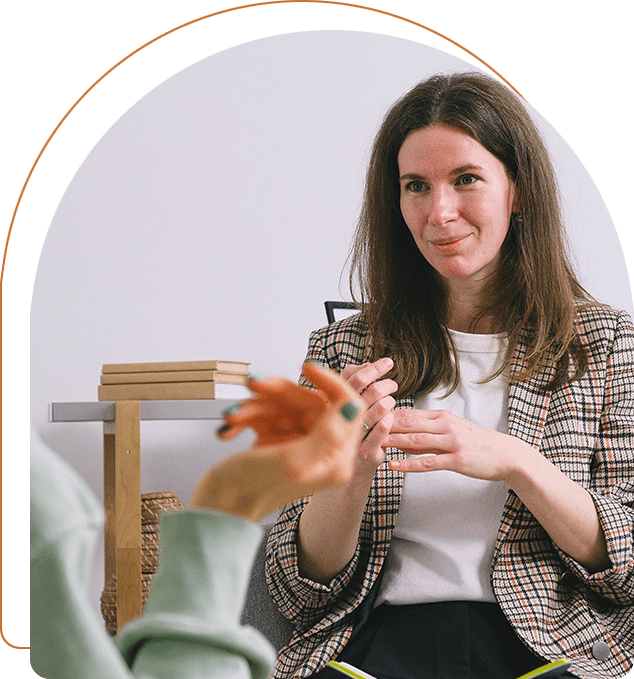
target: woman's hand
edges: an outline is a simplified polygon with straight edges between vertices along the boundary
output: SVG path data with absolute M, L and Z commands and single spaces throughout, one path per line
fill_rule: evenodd
M 355 554 L 361 522 L 368 499 L 368 495 L 377 468 L 385 458 L 381 445 L 392 424 L 392 412 L 395 402 L 391 395 L 397 388 L 396 382 L 383 377 L 393 366 L 392 359 L 384 358 L 374 362 L 348 366 L 342 371 L 341 376 L 365 408 L 363 438 L 358 441 L 355 447 L 353 471 L 347 483 L 312 495 L 301 514 L 297 539 L 298 568 L 301 576 L 326 585 L 341 571 Z
M 398 389 L 397 383 L 390 379 L 381 379 L 394 366 L 391 358 L 382 358 L 372 363 L 365 363 L 361 365 L 348 365 L 342 372 L 342 376 L 350 387 L 357 393 L 367 409 L 364 418 L 366 429 L 366 434 L 359 447 L 358 457 L 362 465 L 367 466 L 373 471 L 383 462 L 385 457 L 383 447 L 384 440 L 392 428 L 395 400 L 391 395 Z
M 389 461 L 391 469 L 404 472 L 422 472 L 440 470 L 449 470 L 474 478 L 493 481 L 505 481 L 559 547 L 593 573 L 609 568 L 611 563 L 605 538 L 592 497 L 588 491 L 567 476 L 536 449 L 519 439 L 473 423 L 445 411 L 413 411 L 396 411 L 391 434 L 385 439 L 384 445 L 397 447 L 407 453 L 422 456 L 415 459 Z
M 225 439 L 232 438 L 246 427 L 252 427 L 258 436 L 255 444 L 246 451 L 230 456 L 210 469 L 196 485 L 192 499 L 193 506 L 223 510 L 256 521 L 291 501 L 328 487 L 345 483 L 352 474 L 358 444 L 362 436 L 363 404 L 358 401 L 354 392 L 338 374 L 307 362 L 304 367 L 304 373 L 318 389 L 309 390 L 283 378 L 273 378 L 263 381 L 253 380 L 248 384 L 255 395 L 225 417 L 226 424 L 218 434 Z
M 394 460 L 389 463 L 392 469 L 404 472 L 421 472 L 441 470 L 453 471 L 469 477 L 486 480 L 509 482 L 520 448 L 532 450 L 530 446 L 516 438 L 476 424 L 443 410 L 403 410 L 395 412 L 390 434 L 385 439 L 383 445 L 396 447 L 408 454 L 422 456 L 414 459 Z

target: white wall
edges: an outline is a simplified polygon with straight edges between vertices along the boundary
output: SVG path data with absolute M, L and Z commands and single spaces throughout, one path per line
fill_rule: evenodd
M 338 284 L 358 210 L 367 152 L 384 111 L 404 92 L 431 72 L 472 69 L 459 59 L 414 42 L 370 33 L 323 31 L 266 38 L 221 52 L 182 71 L 145 96 L 108 131 L 82 164 L 59 205 L 44 246 L 34 288 L 31 315 L 31 415 L 44 440 L 78 469 L 101 496 L 101 426 L 96 424 L 50 424 L 46 420 L 48 402 L 95 400 L 102 363 L 220 358 L 252 361 L 253 372 L 297 377 L 310 330 L 325 324 L 324 300 L 346 297 L 346 278 Z M 570 234 L 582 281 L 597 298 L 632 312 L 632 300 L 623 256 L 607 211 L 588 175 L 561 137 L 535 114 L 554 156 L 560 179 Z M 247 440 L 221 445 L 214 438 L 215 423 L 143 423 L 143 491 L 172 490 L 187 502 L 193 482 L 208 465 Z

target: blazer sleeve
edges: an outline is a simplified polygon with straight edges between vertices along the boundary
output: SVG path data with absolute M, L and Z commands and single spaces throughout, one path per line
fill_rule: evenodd
M 281 612 L 301 631 L 309 629 L 334 608 L 343 595 L 351 581 L 359 561 L 359 545 L 350 563 L 330 582 L 326 585 L 304 578 L 299 574 L 297 550 L 297 535 L 300 517 L 309 498 L 304 498 L 290 504 L 284 509 L 270 533 L 267 544 L 266 569 L 267 584 L 272 597 Z M 326 351 L 328 331 L 324 329 L 311 333 L 306 359 L 311 359 L 338 371 L 342 369 L 337 352 Z M 307 385 L 306 381 L 302 378 L 299 382 Z
M 605 364 L 605 378 L 604 401 L 600 416 L 599 432 L 591 470 L 589 491 L 595 503 L 601 526 L 605 534 L 611 567 L 603 571 L 592 574 L 560 550 L 560 556 L 573 573 L 595 591 L 615 603 L 626 605 L 634 605 L 634 327 L 628 314 L 621 312 L 618 317 L 613 342 L 608 352 Z

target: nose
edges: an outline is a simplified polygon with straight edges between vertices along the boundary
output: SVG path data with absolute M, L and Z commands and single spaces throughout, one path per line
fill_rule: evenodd
M 457 197 L 450 187 L 435 187 L 431 193 L 428 219 L 430 223 L 436 226 L 443 226 L 447 223 L 455 219 L 457 215 Z

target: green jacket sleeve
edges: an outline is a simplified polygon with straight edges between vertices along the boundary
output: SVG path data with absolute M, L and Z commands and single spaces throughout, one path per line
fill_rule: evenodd
M 142 617 L 126 626 L 114 640 L 107 634 L 103 621 L 88 594 L 95 541 L 102 538 L 103 510 L 88 487 L 73 469 L 47 448 L 32 431 L 31 462 L 31 663 L 35 672 L 48 679 L 128 679 L 139 676 L 148 679 L 265 679 L 275 658 L 269 643 L 253 629 L 239 624 L 253 560 L 263 533 L 259 526 L 221 512 L 185 511 L 162 518 L 161 564 L 153 582 Z

